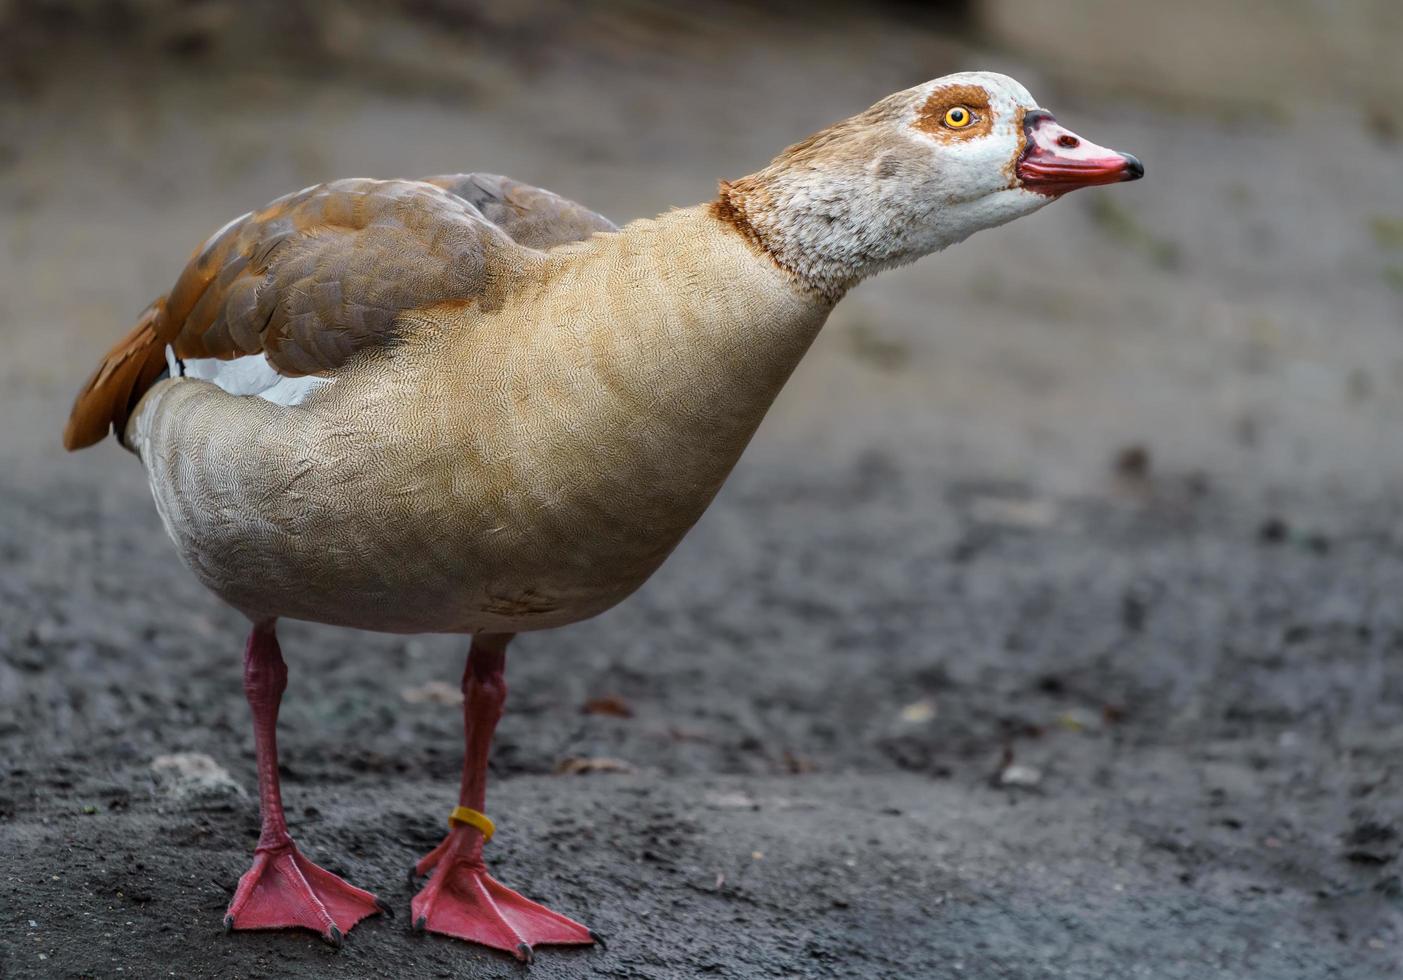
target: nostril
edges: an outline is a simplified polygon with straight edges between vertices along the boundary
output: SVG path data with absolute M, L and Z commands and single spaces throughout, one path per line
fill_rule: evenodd
M 1069 134 L 1064 134 L 1058 138 L 1058 145 L 1064 148 L 1075 148 L 1079 146 L 1080 142 L 1078 138 Z

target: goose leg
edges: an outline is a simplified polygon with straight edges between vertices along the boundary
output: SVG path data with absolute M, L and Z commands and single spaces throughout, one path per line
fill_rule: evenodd
M 364 917 L 387 908 L 374 895 L 355 887 L 311 862 L 301 854 L 288 832 L 280 795 L 276 740 L 276 722 L 282 694 L 287 684 L 287 669 L 276 638 L 273 621 L 256 624 L 249 637 L 245 658 L 245 692 L 252 711 L 256 748 L 262 830 L 250 870 L 242 876 L 225 917 L 225 929 L 263 929 L 303 927 L 319 932 L 327 941 L 339 946 L 345 933 Z
M 449 935 L 512 953 L 523 961 L 531 961 L 534 945 L 591 944 L 597 938 L 584 926 L 526 898 L 494 880 L 487 872 L 481 854 L 492 824 L 483 818 L 489 752 L 494 730 L 502 714 L 507 692 L 504 676 L 505 651 L 512 634 L 480 634 L 474 637 L 463 678 L 465 733 L 465 755 L 459 803 L 445 840 L 413 868 L 413 875 L 434 874 L 411 903 L 415 928 Z

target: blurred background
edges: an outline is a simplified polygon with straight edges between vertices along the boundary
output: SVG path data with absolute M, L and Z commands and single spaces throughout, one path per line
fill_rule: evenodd
M 619 938 L 608 954 L 559 953 L 542 975 L 629 975 L 1369 977 L 1391 975 L 1403 953 L 1397 858 L 1403 825 L 1403 612 L 1403 438 L 1403 6 L 1394 1 L 988 0 L 863 5 L 422 0 L 0 0 L 0 647 L 0 850 L 11 855 L 0 890 L 0 972 L 94 974 L 162 959 L 190 975 L 389 969 L 510 971 L 490 954 L 408 935 L 405 923 L 367 922 L 335 961 L 306 936 L 218 937 L 219 916 L 256 832 L 252 754 L 239 678 L 242 624 L 181 569 L 152 509 L 139 466 L 112 443 L 67 457 L 58 438 L 76 387 L 199 243 L 231 217 L 321 179 L 489 170 L 548 187 L 622 222 L 712 197 L 718 180 L 755 171 L 786 145 L 897 90 L 958 69 L 1012 73 L 1071 130 L 1144 160 L 1145 181 L 1087 192 L 859 288 L 840 305 L 711 512 L 642 593 L 596 621 L 518 642 L 496 761 L 507 881 Z M 288 623 L 287 788 L 311 854 L 399 905 L 400 866 L 434 843 L 460 760 L 456 687 L 461 639 L 382 637 Z M 224 774 L 205 785 L 174 777 L 191 754 Z

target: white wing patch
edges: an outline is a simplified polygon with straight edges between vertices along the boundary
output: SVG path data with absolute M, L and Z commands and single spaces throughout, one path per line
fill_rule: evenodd
M 314 376 L 287 377 L 278 373 L 263 354 L 254 354 L 226 360 L 214 358 L 190 358 L 180 362 L 185 377 L 209 381 L 231 394 L 241 396 L 256 396 L 277 404 L 288 406 L 299 405 L 319 389 L 332 383 L 332 379 Z M 168 360 L 174 357 L 168 347 Z

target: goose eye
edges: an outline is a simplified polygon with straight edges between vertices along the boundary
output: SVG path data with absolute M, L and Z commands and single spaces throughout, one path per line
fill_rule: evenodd
M 948 127 L 954 129 L 960 129 L 968 126 L 973 120 L 973 116 L 969 109 L 963 106 L 956 106 L 948 109 L 944 116 L 944 124 Z

